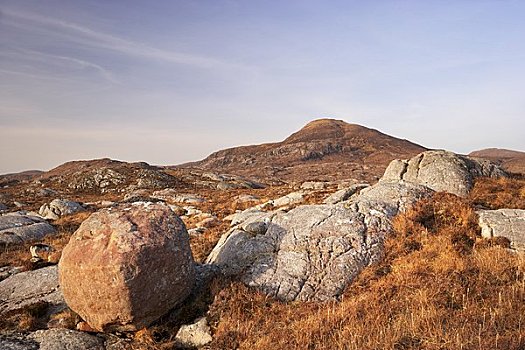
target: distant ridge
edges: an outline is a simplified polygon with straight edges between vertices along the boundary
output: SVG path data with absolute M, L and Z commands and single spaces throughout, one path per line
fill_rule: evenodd
M 427 149 L 426 148 L 406 140 L 396 138 L 366 127 L 333 119 L 319 119 L 311 122 L 281 142 L 235 147 L 215 152 L 201 161 L 180 165 L 180 167 L 194 167 L 206 170 L 237 174 L 260 179 L 277 178 L 289 181 L 322 180 L 332 180 L 352 178 L 369 181 L 379 178 L 390 161 L 397 158 L 409 158 Z
M 504 149 L 496 148 L 488 148 L 485 149 L 474 151 L 469 154 L 470 156 L 488 159 L 500 165 L 507 171 L 513 173 L 525 175 L 525 152 L 513 150 Z

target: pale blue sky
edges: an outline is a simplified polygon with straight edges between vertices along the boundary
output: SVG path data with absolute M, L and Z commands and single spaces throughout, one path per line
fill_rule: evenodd
M 331 117 L 366 126 L 431 147 L 466 153 L 479 148 L 498 147 L 525 150 L 525 1 L 306 1 L 238 1 L 234 0 L 184 1 L 46 1 L 0 0 L 0 173 L 32 169 L 47 169 L 69 160 L 107 157 L 130 161 L 142 160 L 154 164 L 173 164 L 200 159 L 212 152 L 225 147 L 282 140 L 310 120 L 322 117 Z

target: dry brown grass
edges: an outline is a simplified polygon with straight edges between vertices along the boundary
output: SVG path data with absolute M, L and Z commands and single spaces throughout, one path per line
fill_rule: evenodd
M 44 301 L 40 301 L 24 307 L 20 309 L 3 315 L 0 321 L 0 329 L 7 330 L 30 331 L 45 328 L 46 324 L 46 315 L 50 304 Z
M 471 192 L 470 197 L 474 205 L 483 207 L 489 209 L 512 208 L 517 209 L 525 209 L 525 178 L 521 177 L 516 178 L 500 178 L 496 179 L 484 178 L 477 180 Z
M 193 296 L 183 307 L 164 317 L 154 325 L 132 335 L 131 348 L 136 349 L 175 349 L 174 337 L 179 326 L 206 313 L 213 329 L 214 339 L 211 349 L 380 349 L 404 350 L 413 349 L 439 350 L 450 349 L 525 349 L 525 331 L 522 326 L 525 313 L 525 256 L 507 251 L 508 241 L 501 239 L 486 240 L 480 237 L 474 206 L 491 208 L 508 207 L 522 207 L 525 200 L 524 179 L 480 179 L 468 199 L 462 199 L 450 194 L 438 193 L 431 198 L 419 202 L 412 209 L 392 220 L 395 230 L 385 241 L 385 257 L 381 262 L 368 268 L 347 288 L 340 301 L 322 303 L 280 302 L 234 281 L 218 278 L 207 288 Z M 221 219 L 237 210 L 245 209 L 243 204 L 235 202 L 234 198 L 241 193 L 257 194 L 264 201 L 290 192 L 289 187 L 256 191 L 242 190 L 204 193 L 210 200 L 198 207 L 217 216 Z M 196 261 L 203 261 L 218 239 L 229 228 L 225 222 L 190 240 Z M 66 219 L 56 222 L 65 242 L 82 218 Z M 15 320 L 14 327 L 30 329 L 35 326 L 30 319 L 23 321 L 23 317 Z M 322 196 L 313 196 L 307 200 L 314 203 L 320 200 Z M 67 315 L 66 320 L 76 320 Z
M 476 223 L 477 219 L 468 199 L 461 199 L 450 194 L 437 193 L 433 198 L 420 202 L 411 210 L 394 219 L 395 232 L 386 240 L 386 257 L 380 264 L 367 268 L 345 292 L 340 302 L 318 303 L 283 303 L 269 298 L 238 283 L 232 283 L 217 290 L 209 314 L 214 326 L 214 349 L 394 349 L 525 349 L 525 331 L 522 326 L 525 309 L 525 260 L 523 256 L 512 253 L 496 244 L 482 244 Z
M 67 216 L 66 216 L 55 221 L 53 223 L 57 230 L 57 234 L 48 236 L 43 239 L 37 242 L 51 245 L 55 251 L 53 254 L 54 258 L 54 263 L 58 262 L 58 259 L 62 250 L 69 241 L 71 236 L 85 219 L 91 214 L 91 212 L 86 211 Z M 1 248 L 0 259 L 0 266 L 22 266 L 27 270 L 29 270 L 42 267 L 42 264 L 33 264 L 30 262 L 31 256 L 29 247 L 36 242 L 25 242 L 22 244 L 10 245 Z

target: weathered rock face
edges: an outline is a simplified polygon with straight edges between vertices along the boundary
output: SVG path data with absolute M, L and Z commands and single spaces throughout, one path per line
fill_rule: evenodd
M 46 219 L 55 220 L 61 217 L 66 215 L 70 215 L 80 211 L 83 211 L 84 209 L 81 204 L 76 202 L 63 199 L 56 199 L 47 204 L 47 203 L 41 206 L 39 210 L 39 214 Z
M 59 266 L 60 282 L 67 304 L 95 329 L 102 331 L 117 330 L 127 331 L 140 329 L 150 324 L 187 297 L 193 286 L 195 275 L 193 261 L 189 245 L 189 238 L 184 224 L 166 204 L 137 202 L 130 205 L 103 209 L 93 214 L 83 222 L 63 251 Z
M 104 340 L 95 336 L 82 332 L 66 329 L 60 329 L 39 330 L 30 334 L 28 338 L 32 339 L 38 343 L 40 350 L 104 350 Z
M 16 334 L 10 334 L 8 335 L 0 334 L 0 349 L 5 350 L 39 350 L 40 348 L 38 343 L 33 340 L 29 339 L 23 334 L 20 333 Z
M 363 208 L 367 207 L 371 210 L 374 210 L 374 205 L 385 205 L 388 209 L 388 215 L 391 217 L 395 216 L 398 212 L 402 212 L 406 210 L 417 201 L 423 198 L 430 196 L 434 191 L 426 186 L 404 181 L 400 181 L 396 182 L 380 182 L 374 185 L 361 190 L 359 194 L 355 199 L 350 201 Z
M 34 216 L 15 213 L 0 216 L 0 245 L 13 244 L 21 243 L 25 241 L 41 239 L 47 235 L 54 234 L 56 233 L 55 228 L 41 218 Z
M 66 307 L 64 299 L 59 288 L 57 266 L 50 266 L 36 270 L 18 273 L 11 276 L 0 282 L 0 315 L 13 311 L 18 310 L 26 306 L 42 301 L 49 302 L 54 310 L 49 310 L 58 312 Z
M 455 194 L 459 196 L 466 196 L 472 188 L 475 177 L 492 177 L 505 176 L 505 172 L 500 168 L 489 161 L 485 160 L 472 158 L 456 154 L 446 151 L 426 151 L 408 160 L 395 160 L 390 163 L 380 181 L 394 181 L 403 180 L 419 184 L 424 185 L 436 191 L 443 191 Z
M 208 258 L 206 263 L 218 266 L 225 275 L 238 275 L 245 284 L 258 288 L 267 294 L 283 300 L 326 300 L 337 298 L 363 268 L 378 260 L 382 255 L 385 234 L 391 230 L 390 218 L 418 199 L 432 192 L 427 187 L 402 183 L 382 183 L 372 187 L 367 193 L 360 195 L 350 202 L 336 205 L 310 205 L 298 207 L 288 212 L 277 211 L 268 213 L 257 211 L 247 211 L 233 221 L 237 224 L 222 237 Z
M 511 248 L 522 251 L 525 251 L 525 210 L 511 209 L 501 209 L 497 210 L 483 210 L 477 211 L 479 218 L 479 224 L 482 230 L 481 235 L 486 238 L 499 237 L 506 237 L 511 243 Z

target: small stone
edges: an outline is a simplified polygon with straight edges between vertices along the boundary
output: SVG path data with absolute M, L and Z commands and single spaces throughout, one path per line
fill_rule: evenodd
M 181 326 L 179 330 L 176 335 L 175 339 L 178 345 L 187 348 L 196 348 L 204 346 L 212 341 L 211 331 L 209 326 L 205 317 L 202 317 L 194 322 L 193 324 Z
M 191 236 L 198 236 L 202 235 L 205 231 L 206 229 L 202 227 L 199 227 L 195 228 L 188 230 L 188 234 Z
M 79 331 L 86 332 L 94 333 L 98 331 L 97 330 L 90 326 L 87 322 L 83 321 L 81 321 L 76 325 L 76 329 Z

